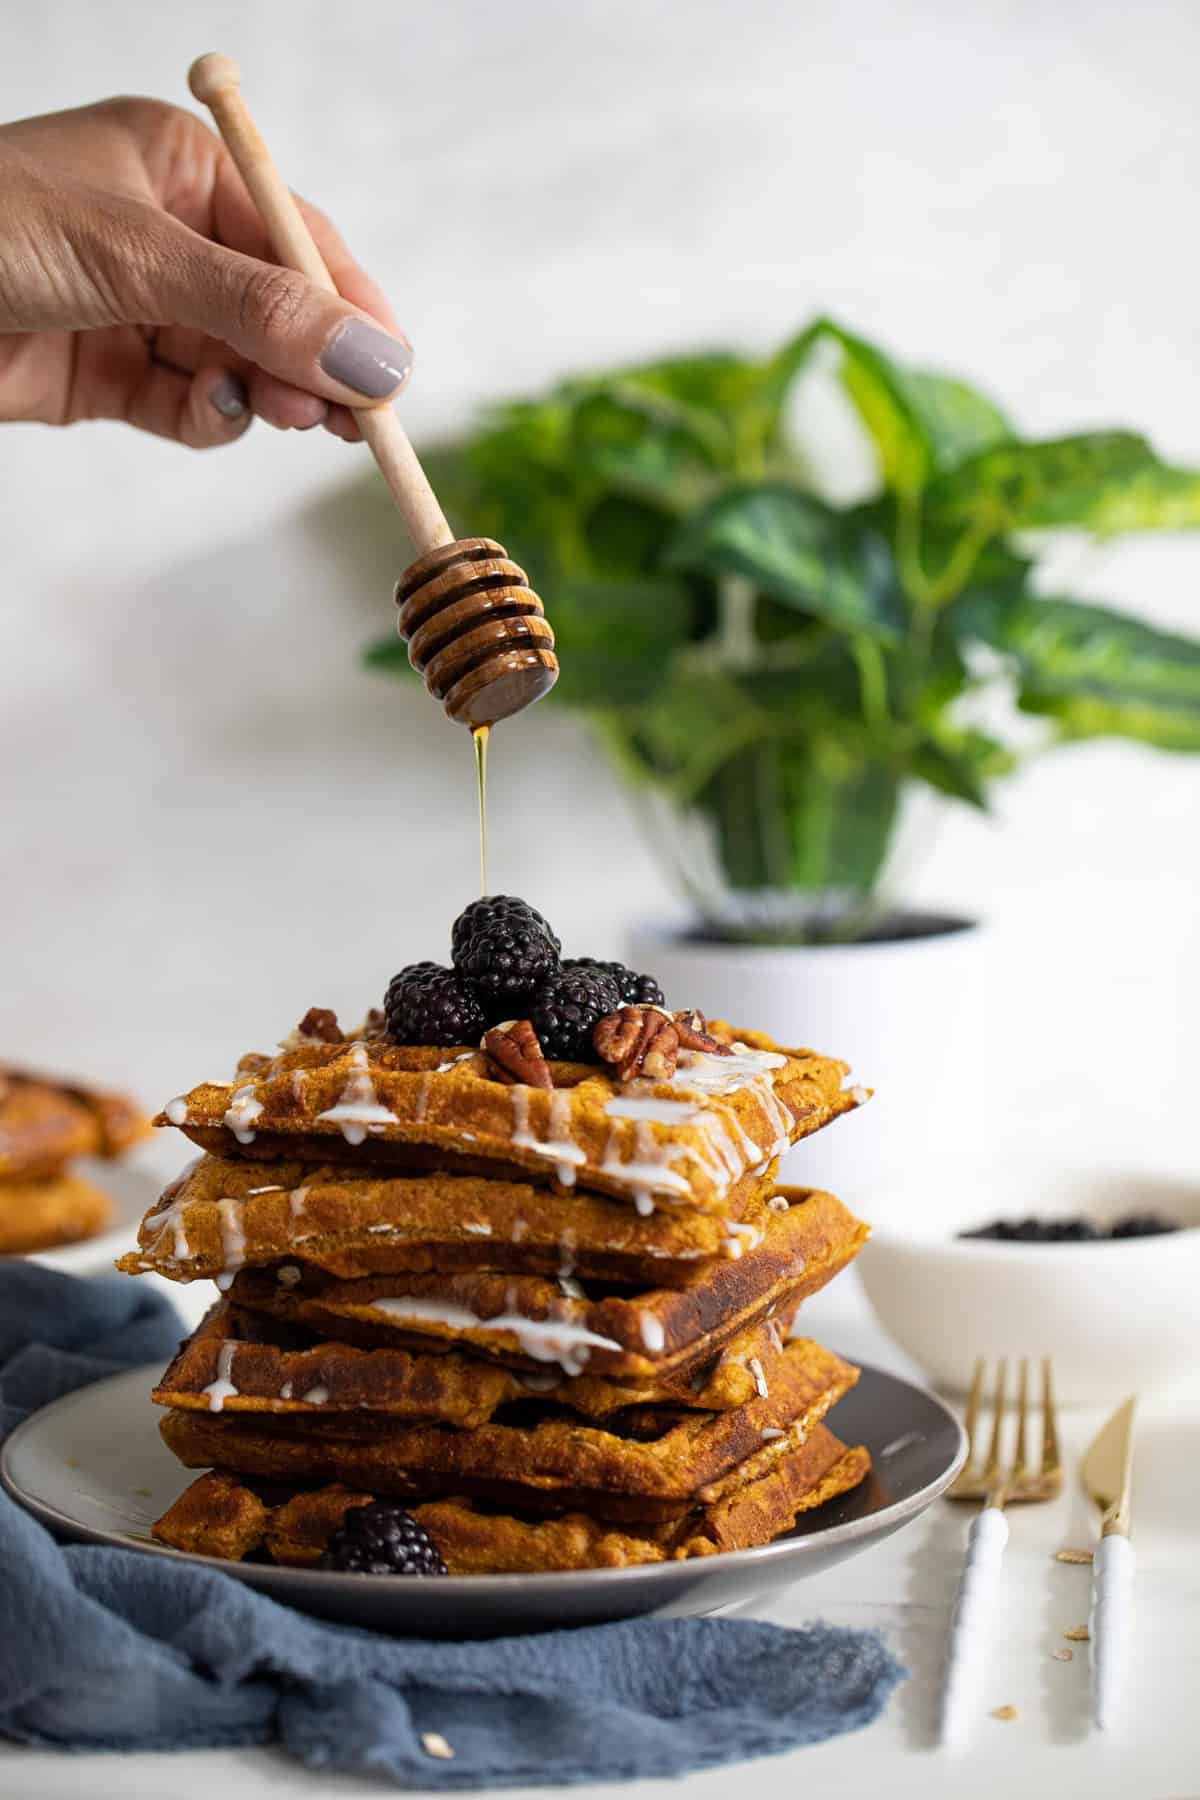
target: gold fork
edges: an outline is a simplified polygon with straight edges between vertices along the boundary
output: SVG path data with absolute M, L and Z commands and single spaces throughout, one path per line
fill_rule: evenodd
M 1031 1466 L 1029 1452 L 1029 1359 L 1020 1359 L 1015 1443 L 1010 1463 L 1003 1456 L 1008 1363 L 999 1361 L 994 1389 L 992 1430 L 982 1464 L 977 1459 L 980 1414 L 985 1389 L 986 1363 L 982 1357 L 976 1363 L 965 1415 L 968 1455 L 964 1468 L 946 1493 L 950 1500 L 983 1502 L 968 1532 L 966 1556 L 951 1621 L 941 1713 L 941 1744 L 950 1747 L 961 1746 L 974 1716 L 986 1644 L 997 1595 L 1003 1553 L 1009 1534 L 1003 1508 L 1008 1504 L 1052 1500 L 1061 1490 L 1063 1480 L 1050 1359 L 1042 1359 L 1042 1414 L 1041 1449 L 1037 1469 Z

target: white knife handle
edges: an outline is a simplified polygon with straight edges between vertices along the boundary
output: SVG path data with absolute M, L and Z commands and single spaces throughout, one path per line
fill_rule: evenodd
M 1116 1533 L 1102 1538 L 1095 1550 L 1089 1622 L 1093 1720 L 1100 1729 L 1108 1729 L 1116 1723 L 1129 1659 L 1132 1628 L 1134 1550 L 1129 1538 Z
M 944 1747 L 961 1747 L 976 1714 L 981 1686 L 985 1651 L 994 1614 L 1003 1554 L 1010 1532 L 1001 1509 L 985 1505 L 969 1529 L 966 1554 L 950 1626 L 942 1701 L 940 1740 Z

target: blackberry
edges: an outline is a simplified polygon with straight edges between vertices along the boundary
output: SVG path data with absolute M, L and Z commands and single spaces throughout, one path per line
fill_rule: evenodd
M 446 1576 L 449 1570 L 425 1528 L 394 1502 L 382 1500 L 348 1510 L 318 1563 L 320 1568 L 342 1572 L 420 1576 Z
M 581 970 L 602 972 L 611 976 L 618 986 L 621 1005 L 650 1005 L 663 1006 L 665 1002 L 661 987 L 653 976 L 636 973 L 617 961 L 605 961 L 584 957 L 563 961 L 562 968 L 569 971 Z
M 1165 1234 L 1174 1232 L 1180 1229 L 1177 1223 L 1163 1216 L 1152 1214 L 1132 1214 L 1118 1220 L 1112 1227 L 1110 1236 L 1115 1239 L 1123 1239 Z
M 542 916 L 520 898 L 501 896 L 485 896 L 469 905 L 454 923 L 452 938 L 452 959 L 456 969 L 476 984 L 488 1013 L 495 1022 L 519 1012 L 531 992 L 559 969 L 560 942 Z
M 528 1015 L 546 1057 L 579 1062 L 596 1061 L 591 1038 L 598 1019 L 617 1010 L 620 1001 L 618 985 L 614 978 L 599 968 L 583 969 L 577 968 L 560 970 L 537 989 L 529 1004 Z
M 1112 1239 L 1117 1240 L 1169 1233 L 1179 1229 L 1177 1224 L 1159 1215 L 1130 1215 L 1119 1220 L 1108 1230 L 1084 1218 L 1049 1219 L 1041 1220 L 1032 1217 L 1013 1221 L 997 1220 L 984 1227 L 959 1233 L 960 1238 L 983 1239 L 1004 1242 L 1039 1243 L 1076 1243 Z
M 403 969 L 391 980 L 384 1003 L 388 1037 L 397 1044 L 442 1046 L 477 1045 L 488 1025 L 483 1006 L 473 984 L 454 971 L 426 961 Z

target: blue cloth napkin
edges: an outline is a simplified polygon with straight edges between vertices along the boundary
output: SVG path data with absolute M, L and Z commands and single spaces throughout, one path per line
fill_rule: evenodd
M 878 1715 L 903 1672 L 877 1636 L 818 1623 L 796 1630 L 741 1619 L 649 1619 L 486 1642 L 440 1643 L 388 1637 L 299 1615 L 233 1578 L 195 1565 L 99 1546 L 60 1546 L 40 1524 L 0 1493 L 0 1732 L 23 1742 L 64 1749 L 163 1750 L 277 1742 L 307 1765 L 391 1778 L 399 1787 L 454 1790 L 667 1776 L 793 1748 L 864 1726 Z M 167 1303 L 135 1281 L 112 1277 L 87 1282 L 21 1263 L 0 1264 L 0 1422 L 9 1430 L 25 1412 L 122 1366 L 167 1358 L 180 1334 L 180 1323 Z M 425 1733 L 446 1740 L 453 1759 L 432 1755 Z

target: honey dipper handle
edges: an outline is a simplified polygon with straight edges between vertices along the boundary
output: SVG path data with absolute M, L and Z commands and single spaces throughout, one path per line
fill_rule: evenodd
M 337 292 L 325 263 L 294 198 L 275 165 L 241 94 L 239 66 L 232 58 L 212 52 L 197 59 L 189 71 L 189 87 L 194 97 L 210 109 L 224 142 L 263 219 L 279 261 L 326 290 Z M 454 542 L 454 535 L 394 409 L 388 404 L 354 409 L 356 419 L 402 515 L 419 554 Z

